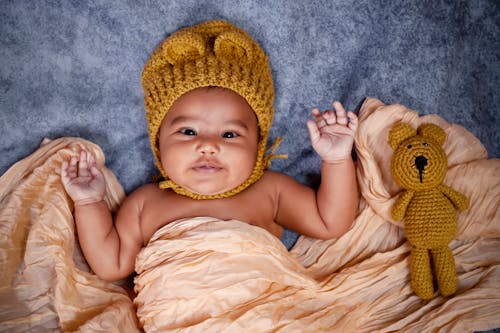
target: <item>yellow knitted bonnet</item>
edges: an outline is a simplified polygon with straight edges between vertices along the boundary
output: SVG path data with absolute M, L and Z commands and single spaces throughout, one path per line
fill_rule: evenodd
M 219 20 L 207 22 L 180 30 L 171 35 L 157 47 L 145 65 L 142 76 L 146 114 L 151 145 L 157 166 L 165 180 L 159 183 L 160 188 L 170 188 L 177 193 L 196 199 L 212 199 L 228 197 L 240 192 L 261 178 L 272 156 L 266 156 L 266 145 L 274 111 L 274 92 L 271 72 L 266 55 L 257 43 L 244 31 L 225 21 Z M 251 175 L 245 182 L 233 189 L 226 192 L 212 195 L 204 195 L 191 192 L 179 186 L 169 179 L 161 164 L 158 143 L 159 129 L 166 114 L 176 100 L 189 91 L 207 86 L 215 86 L 230 89 L 244 98 L 254 111 L 257 116 L 260 133 L 260 142 L 258 148 L 256 163 Z

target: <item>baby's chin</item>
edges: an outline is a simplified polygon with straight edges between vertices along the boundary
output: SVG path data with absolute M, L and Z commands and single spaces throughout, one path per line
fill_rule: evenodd
M 210 196 L 223 194 L 233 190 L 239 187 L 247 181 L 251 175 L 250 171 L 248 175 L 242 174 L 232 179 L 228 179 L 227 175 L 222 176 L 206 177 L 195 178 L 187 179 L 179 177 L 183 179 L 176 180 L 173 176 L 169 179 L 183 189 L 197 195 Z

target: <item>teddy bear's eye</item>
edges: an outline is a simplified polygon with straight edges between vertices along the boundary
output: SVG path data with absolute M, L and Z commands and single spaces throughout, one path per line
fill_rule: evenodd
M 429 145 L 429 143 L 425 142 L 422 144 L 426 147 L 430 146 Z
M 412 145 L 410 144 L 406 147 L 409 149 L 413 148 L 412 147 Z

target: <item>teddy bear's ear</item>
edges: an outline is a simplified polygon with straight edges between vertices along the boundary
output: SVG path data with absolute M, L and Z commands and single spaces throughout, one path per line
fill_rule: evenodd
M 411 125 L 407 123 L 399 122 L 394 125 L 391 129 L 389 133 L 389 145 L 394 149 L 396 149 L 400 144 L 400 143 L 409 138 L 416 135 L 418 133 L 417 132 Z
M 433 140 L 441 146 L 444 144 L 446 138 L 446 134 L 444 130 L 440 127 L 434 124 L 429 123 L 427 124 L 422 124 L 418 129 L 418 133 L 422 136 L 426 138 L 429 138 Z

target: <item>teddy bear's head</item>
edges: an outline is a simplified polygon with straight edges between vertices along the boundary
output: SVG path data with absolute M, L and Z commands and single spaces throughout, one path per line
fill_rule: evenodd
M 409 189 L 418 191 L 428 189 L 436 186 L 442 182 L 447 172 L 447 158 L 442 147 L 446 138 L 445 131 L 438 126 L 433 124 L 422 124 L 416 131 L 410 124 L 399 122 L 390 130 L 389 137 L 389 144 L 394 150 L 391 162 L 391 173 L 394 179 L 399 185 L 405 189 Z

